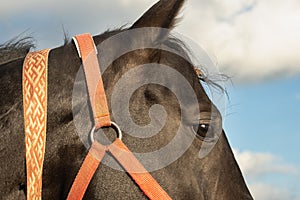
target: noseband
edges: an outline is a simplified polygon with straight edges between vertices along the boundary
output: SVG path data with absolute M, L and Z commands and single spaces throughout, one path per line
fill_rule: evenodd
M 171 199 L 169 196 L 138 160 L 122 141 L 122 133 L 117 124 L 111 121 L 104 88 L 97 56 L 97 50 L 90 34 L 77 35 L 73 38 L 83 65 L 87 84 L 91 109 L 93 114 L 94 126 L 88 136 L 91 142 L 91 146 L 87 155 L 75 179 L 68 195 L 68 200 L 82 199 L 89 184 L 93 176 L 106 152 L 110 152 L 111 154 L 126 171 L 149 199 L 158 200 Z M 27 185 L 27 199 L 41 199 L 42 183 L 42 173 L 44 157 L 46 137 L 47 101 L 47 65 L 49 50 L 44 50 L 39 52 L 29 53 L 24 61 L 23 74 L 23 91 L 26 151 Z M 104 127 L 113 127 L 117 132 L 117 137 L 112 144 L 105 146 L 97 142 L 94 138 L 95 131 Z M 31 101 L 36 99 L 36 103 Z

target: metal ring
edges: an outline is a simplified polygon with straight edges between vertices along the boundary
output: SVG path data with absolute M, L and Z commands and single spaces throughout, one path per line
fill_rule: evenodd
M 111 121 L 110 124 L 111 122 L 111 126 L 114 130 L 115 128 L 115 130 L 117 134 L 117 139 L 118 137 L 121 141 L 122 139 L 122 134 L 121 130 L 118 125 L 114 122 Z M 90 141 L 93 143 L 95 141 L 94 136 L 95 131 L 95 127 L 93 127 L 89 135 L 90 137 Z M 101 128 L 103 128 L 102 126 Z

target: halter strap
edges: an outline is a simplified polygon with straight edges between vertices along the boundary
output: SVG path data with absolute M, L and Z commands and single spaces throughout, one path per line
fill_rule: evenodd
M 110 152 L 113 156 L 124 168 L 148 198 L 152 200 L 168 200 L 172 199 L 168 195 L 150 174 L 136 158 L 134 155 L 118 137 L 110 146 L 104 146 L 95 141 L 93 142 L 89 151 L 78 173 L 72 186 L 67 199 L 70 200 L 78 200 L 82 199 L 87 188 L 97 168 L 106 152 Z M 84 35 L 75 36 L 74 40 L 76 45 L 79 50 L 79 54 L 82 58 L 85 71 L 92 109 L 94 114 L 95 126 L 97 128 L 110 125 L 110 118 L 105 94 L 99 66 L 97 59 L 96 52 L 92 37 L 88 34 L 82 34 Z M 94 112 L 107 114 L 103 117 L 99 118 L 101 122 L 98 124 L 98 115 L 94 113 Z M 94 92 L 95 86 L 97 84 L 96 93 Z M 94 71 L 96 73 L 86 73 Z M 94 83 L 94 87 L 90 85 Z M 91 56 L 92 61 L 89 60 Z M 96 79 L 94 80 L 88 80 L 90 79 Z
M 50 49 L 46 49 L 38 52 L 27 53 L 23 66 L 22 84 L 23 88 L 24 125 L 25 138 L 26 150 L 26 165 L 27 187 L 27 200 L 40 200 L 42 195 L 42 174 L 45 150 L 46 136 L 47 114 L 47 74 L 48 56 Z
M 135 182 L 147 197 L 151 200 L 171 200 L 171 198 L 151 175 L 143 166 L 134 155 L 127 147 L 118 137 L 113 144 L 108 147 L 109 152 L 114 156 L 114 157 L 123 167 L 129 174 Z
M 100 127 L 107 126 L 111 126 L 110 120 L 110 116 L 107 103 L 105 92 L 102 79 L 97 57 L 97 53 L 92 36 L 87 33 L 86 34 L 78 35 L 73 38 L 75 42 L 78 52 L 81 57 L 86 79 L 89 96 L 90 101 L 93 113 L 94 121 L 94 125 L 95 129 L 99 129 Z

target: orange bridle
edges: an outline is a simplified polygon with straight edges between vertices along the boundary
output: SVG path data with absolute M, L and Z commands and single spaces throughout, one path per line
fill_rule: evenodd
M 147 197 L 154 200 L 166 200 L 171 199 L 169 196 L 126 146 L 122 141 L 122 133 L 116 124 L 111 121 L 102 79 L 99 65 L 97 57 L 97 52 L 92 38 L 90 34 L 82 34 L 74 37 L 74 41 L 77 47 L 80 58 L 81 57 L 84 68 L 85 75 L 88 88 L 89 97 L 94 119 L 94 127 L 90 134 L 92 144 L 86 157 L 77 175 L 68 195 L 68 200 L 82 199 L 89 184 L 94 174 L 106 152 L 110 152 L 111 154 L 132 178 Z M 41 199 L 42 177 L 41 170 L 42 172 L 45 145 L 46 123 L 46 117 L 41 120 L 42 123 L 35 123 L 36 120 L 40 120 L 35 118 L 35 115 L 24 115 L 25 121 L 25 129 L 26 139 L 26 147 L 27 182 L 28 187 L 27 194 L 27 199 Z M 27 106 L 31 111 L 34 106 L 28 101 L 37 95 L 31 91 L 36 91 L 36 86 L 25 84 L 24 86 L 25 81 L 28 82 L 28 77 L 25 77 L 24 74 L 28 74 L 31 70 L 44 68 L 42 71 L 47 73 L 47 61 L 48 53 L 44 53 L 43 61 L 44 65 L 28 70 L 25 66 L 33 64 L 36 59 L 32 61 L 27 60 L 32 56 L 35 58 L 42 53 L 39 52 L 28 54 L 25 60 L 23 74 L 23 89 L 24 100 L 24 114 Z M 105 147 L 93 139 L 93 135 L 95 130 L 105 127 L 111 126 L 118 130 L 118 138 L 111 144 Z M 39 139 L 40 148 L 33 148 L 30 146 L 35 140 L 31 140 L 32 136 L 37 134 Z M 43 95 L 42 101 L 43 108 L 42 115 L 46 116 L 47 100 L 47 96 Z M 33 165 L 32 157 L 27 157 L 33 154 L 42 155 L 37 165 Z M 46 85 L 41 88 L 43 94 L 47 94 L 47 77 L 44 81 Z M 43 123 L 42 127 L 43 132 L 35 132 L 34 126 L 38 126 Z

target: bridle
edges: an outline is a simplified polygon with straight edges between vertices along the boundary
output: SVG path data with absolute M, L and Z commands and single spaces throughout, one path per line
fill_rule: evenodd
M 158 200 L 171 199 L 159 184 L 143 166 L 122 141 L 122 133 L 117 124 L 111 121 L 104 88 L 97 56 L 97 51 L 93 39 L 90 34 L 77 35 L 73 38 L 83 65 L 87 84 L 91 109 L 93 114 L 94 126 L 89 134 L 91 146 L 74 181 L 67 198 L 69 200 L 82 199 L 89 184 L 102 159 L 107 151 L 111 154 L 133 179 L 137 185 L 149 199 Z M 41 199 L 42 185 L 42 174 L 46 137 L 47 105 L 47 66 L 49 49 L 37 52 L 29 53 L 24 61 L 23 74 L 24 123 L 25 129 L 26 153 L 27 183 L 27 199 Z M 117 133 L 117 137 L 112 144 L 105 146 L 97 142 L 94 138 L 95 131 L 104 127 L 111 127 L 115 129 Z M 31 101 L 36 99 L 35 104 Z

